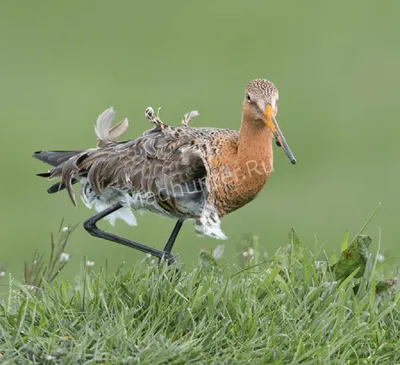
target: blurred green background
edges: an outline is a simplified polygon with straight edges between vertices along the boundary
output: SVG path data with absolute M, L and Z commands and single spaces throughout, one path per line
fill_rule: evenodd
M 150 127 L 143 116 L 146 106 L 162 107 L 161 118 L 169 124 L 179 124 L 184 113 L 195 108 L 202 114 L 191 125 L 239 128 L 242 98 L 246 83 L 255 78 L 269 78 L 281 90 L 278 121 L 298 161 L 296 166 L 291 165 L 282 150 L 275 149 L 275 172 L 259 197 L 246 207 L 224 219 L 223 228 L 228 237 L 224 259 L 230 261 L 237 253 L 237 245 L 245 234 L 257 233 L 263 246 L 271 253 L 280 245 L 287 243 L 287 233 L 293 225 L 303 242 L 315 248 L 315 238 L 329 250 L 338 249 L 345 230 L 355 234 L 380 201 L 382 205 L 366 233 L 378 238 L 378 227 L 382 228 L 382 249 L 387 255 L 400 257 L 398 248 L 399 164 L 400 7 L 399 1 L 316 1 L 296 2 L 274 1 L 89 1 L 5 1 L 0 3 L 0 87 L 2 131 L 0 135 L 1 161 L 0 259 L 14 275 L 21 275 L 23 262 L 36 249 L 48 251 L 50 232 L 56 232 L 62 218 L 68 223 L 80 223 L 92 213 L 80 201 L 77 210 L 72 206 L 66 193 L 50 196 L 46 191 L 50 183 L 34 175 L 48 169 L 44 164 L 31 158 L 32 152 L 41 149 L 81 149 L 95 146 L 94 124 L 98 114 L 110 106 L 116 107 L 118 121 L 127 116 L 131 124 L 124 138 L 134 138 Z M 84 254 L 100 268 L 107 259 L 114 268 L 124 259 L 129 265 L 144 256 L 132 250 L 89 236 L 80 225 L 71 238 L 66 252 L 71 253 L 70 273 L 75 272 Z M 119 234 L 161 248 L 175 222 L 150 214 L 138 216 L 139 226 L 132 228 L 119 221 L 114 229 L 106 223 L 101 225 Z M 210 238 L 200 238 L 195 235 L 191 224 L 186 224 L 174 250 L 186 264 L 193 263 L 201 248 L 210 249 L 220 243 Z

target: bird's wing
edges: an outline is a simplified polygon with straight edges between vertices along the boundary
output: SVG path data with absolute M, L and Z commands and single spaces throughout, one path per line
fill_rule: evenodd
M 61 185 L 65 185 L 74 204 L 75 200 L 70 182 L 75 177 L 83 176 L 87 178 L 93 190 L 99 194 L 108 187 L 145 192 L 150 192 L 168 200 L 168 198 L 178 199 L 204 188 L 204 181 L 207 173 L 201 152 L 201 146 L 198 142 L 198 138 L 205 138 L 200 129 L 187 127 L 183 128 L 167 127 L 162 129 L 156 128 L 146 132 L 143 136 L 133 140 L 117 143 L 113 142 L 103 147 L 85 151 L 71 158 L 51 171 L 51 177 L 61 177 Z

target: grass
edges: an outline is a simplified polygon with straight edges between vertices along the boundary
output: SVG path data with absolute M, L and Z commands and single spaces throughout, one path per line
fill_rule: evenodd
M 8 296 L 0 305 L 0 363 L 5 364 L 23 363 L 92 364 L 393 364 L 400 362 L 400 299 L 395 280 L 384 280 L 382 263 L 365 250 L 370 238 L 358 235 L 349 247 L 345 238 L 341 258 L 318 259 L 323 253 L 316 254 L 302 246 L 292 229 L 289 245 L 281 248 L 272 257 L 264 258 L 255 239 L 248 243 L 240 265 L 219 265 L 218 260 L 222 253 L 221 246 L 214 253 L 202 252 L 196 266 L 190 269 L 155 265 L 149 257 L 130 269 L 119 268 L 115 273 L 105 268 L 97 272 L 84 264 L 73 282 L 54 277 L 54 268 L 47 276 L 48 282 L 35 273 L 36 284 L 25 277 L 29 285 L 19 285 L 11 277 Z M 65 242 L 62 230 L 58 248 Z M 59 250 L 53 245 L 53 254 Z

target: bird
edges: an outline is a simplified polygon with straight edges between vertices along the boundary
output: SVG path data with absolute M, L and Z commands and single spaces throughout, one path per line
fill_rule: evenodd
M 221 227 L 221 219 L 252 201 L 264 187 L 273 169 L 273 140 L 283 149 L 292 164 L 296 164 L 296 160 L 287 143 L 276 121 L 279 95 L 277 87 L 267 79 L 255 79 L 248 83 L 244 93 L 240 130 L 190 126 L 188 121 L 199 114 L 196 110 L 186 114 L 181 126 L 165 125 L 151 107 L 146 109 L 145 116 L 154 126 L 135 139 L 119 141 L 114 140 L 127 129 L 127 119 L 110 128 L 116 112 L 111 108 L 100 114 L 95 129 L 98 140 L 96 148 L 72 151 L 36 151 L 34 157 L 52 166 L 49 171 L 36 175 L 47 178 L 58 178 L 59 182 L 47 189 L 50 194 L 66 189 L 74 206 L 76 202 L 72 185 L 79 182 L 81 187 L 80 198 L 88 208 L 94 207 L 97 213 L 84 221 L 83 226 L 91 235 L 130 247 L 171 263 L 176 261 L 172 249 L 184 221 L 193 221 L 195 232 L 199 235 L 222 239 L 227 238 Z M 113 226 L 116 219 L 121 219 L 131 226 L 136 225 L 136 219 L 132 211 L 148 211 L 177 220 L 174 227 L 162 250 L 98 229 L 97 222 L 105 217 Z

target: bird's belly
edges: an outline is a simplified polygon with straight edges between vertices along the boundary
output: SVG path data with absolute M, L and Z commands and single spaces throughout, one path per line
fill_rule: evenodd
M 233 212 L 241 208 L 252 201 L 258 194 L 259 193 L 253 193 L 245 196 L 242 196 L 236 197 L 225 203 L 225 214 L 228 214 Z
M 130 225 L 136 225 L 136 219 L 130 209 L 136 210 L 140 212 L 147 211 L 160 215 L 172 218 L 182 219 L 193 218 L 197 217 L 200 213 L 204 204 L 201 199 L 192 199 L 194 197 L 186 196 L 171 198 L 162 198 L 158 195 L 151 192 L 144 192 L 114 188 L 112 187 L 105 189 L 101 194 L 97 194 L 92 188 L 87 179 L 81 179 L 81 199 L 88 209 L 94 208 L 99 212 L 117 203 L 122 205 L 123 214 L 111 214 L 108 219 L 113 223 L 116 218 L 120 218 Z

